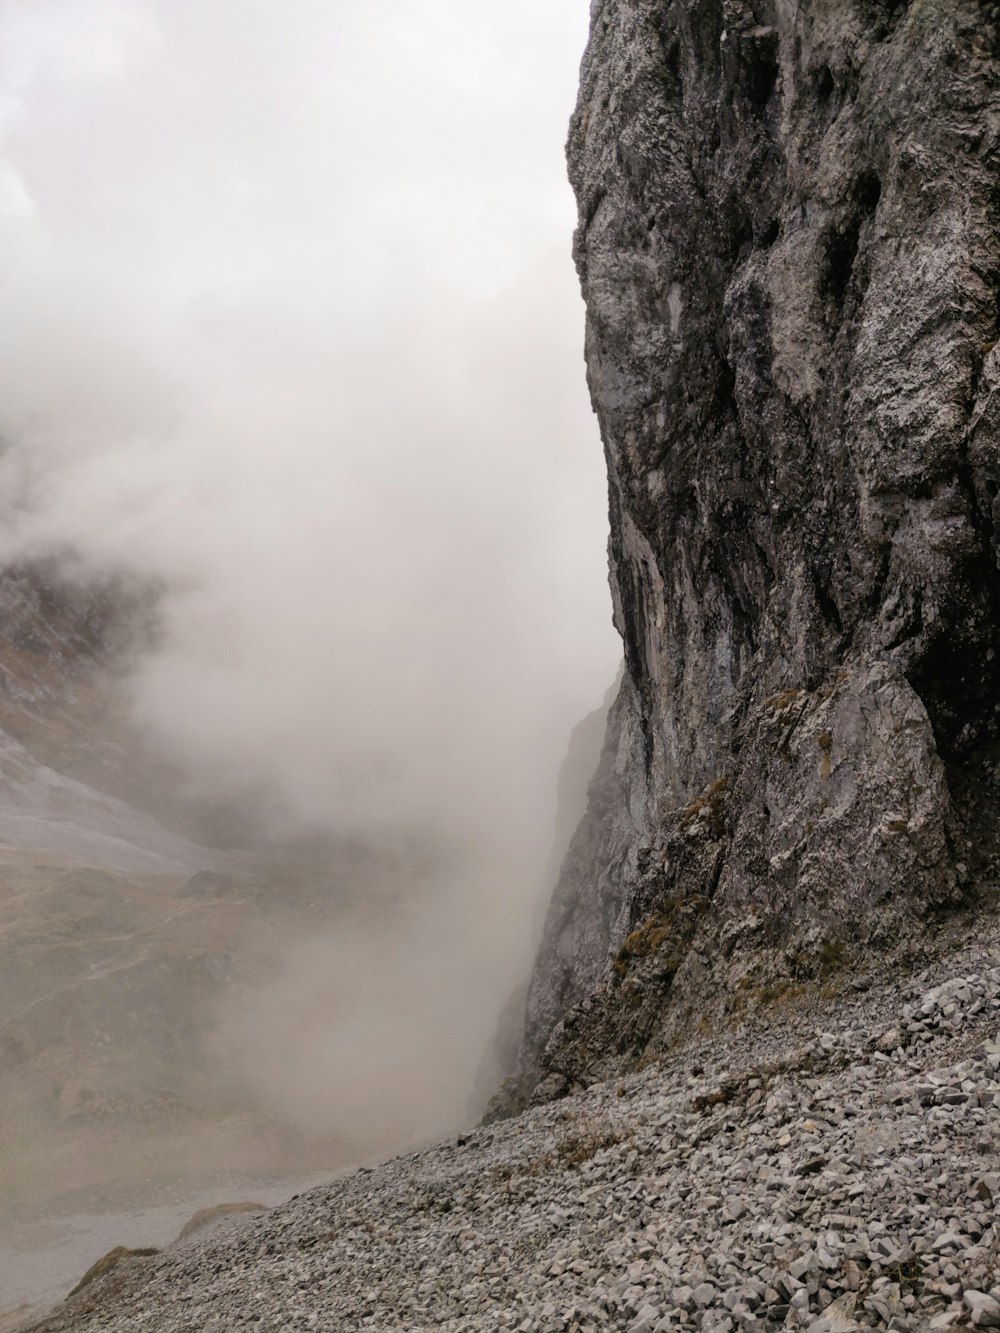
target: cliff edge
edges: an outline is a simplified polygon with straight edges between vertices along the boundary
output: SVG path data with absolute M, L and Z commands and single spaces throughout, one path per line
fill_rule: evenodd
M 587 308 L 586 365 L 609 468 L 611 589 L 627 665 L 587 809 L 560 874 L 530 992 L 521 1063 L 549 1096 L 709 1025 L 876 955 L 904 952 L 945 914 L 994 903 L 1000 810 L 998 502 L 1000 487 L 1000 5 L 977 0 L 597 0 L 567 152 L 580 212 L 574 252 Z

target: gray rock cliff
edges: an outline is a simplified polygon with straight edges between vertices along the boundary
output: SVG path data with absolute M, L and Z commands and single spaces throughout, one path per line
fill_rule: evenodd
M 776 994 L 874 956 L 904 951 L 946 913 L 990 904 L 997 869 L 1000 804 L 1000 529 L 1000 4 L 965 0 L 596 0 L 567 154 L 580 212 L 574 251 L 587 308 L 586 361 L 610 476 L 610 583 L 627 665 L 587 807 L 559 877 L 529 997 L 522 1060 L 554 1093 Z

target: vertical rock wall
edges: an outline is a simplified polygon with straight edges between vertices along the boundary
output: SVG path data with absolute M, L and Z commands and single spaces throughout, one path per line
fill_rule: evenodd
M 611 587 L 627 665 L 588 810 L 562 870 L 530 994 L 523 1060 L 564 1083 L 651 1047 L 785 979 L 815 977 L 863 953 L 906 945 L 939 914 L 988 894 L 997 863 L 1000 804 L 1000 581 L 997 570 L 1000 475 L 1000 5 L 975 0 L 598 0 L 567 152 L 580 215 L 574 250 L 587 308 L 586 361 L 609 469 Z

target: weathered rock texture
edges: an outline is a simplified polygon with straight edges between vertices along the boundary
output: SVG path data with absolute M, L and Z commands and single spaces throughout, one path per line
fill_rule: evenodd
M 568 153 L 581 216 L 574 249 L 587 307 L 586 359 L 610 473 L 611 585 L 627 668 L 585 817 L 562 870 L 532 987 L 523 1057 L 562 1088 L 621 1058 L 664 1047 L 681 1031 L 846 963 L 862 952 L 905 945 L 937 914 L 981 898 L 995 875 L 998 847 L 1000 412 L 1000 5 L 977 0 L 596 0 Z
M 1000 1126 L 1000 954 L 996 925 L 987 938 L 937 960 L 917 978 L 874 979 L 870 993 L 747 1025 L 743 1033 L 699 1036 L 662 1060 L 501 1124 L 347 1175 L 235 1227 L 188 1236 L 148 1258 L 113 1250 L 99 1275 L 26 1333 L 308 1333 L 695 1333 L 927 1333 L 996 1327 L 1000 1314 Z

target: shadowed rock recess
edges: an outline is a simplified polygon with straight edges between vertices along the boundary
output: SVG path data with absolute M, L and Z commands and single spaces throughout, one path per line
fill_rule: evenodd
M 610 474 L 610 583 L 627 666 L 585 815 L 561 872 L 530 992 L 519 1095 L 553 1096 L 641 1053 L 654 1054 L 694 1027 L 739 1014 L 878 952 L 903 951 L 946 913 L 995 901 L 1000 795 L 998 508 L 1000 485 L 1000 6 L 983 0 L 597 0 L 567 152 L 580 215 L 574 250 L 587 308 L 586 361 Z

